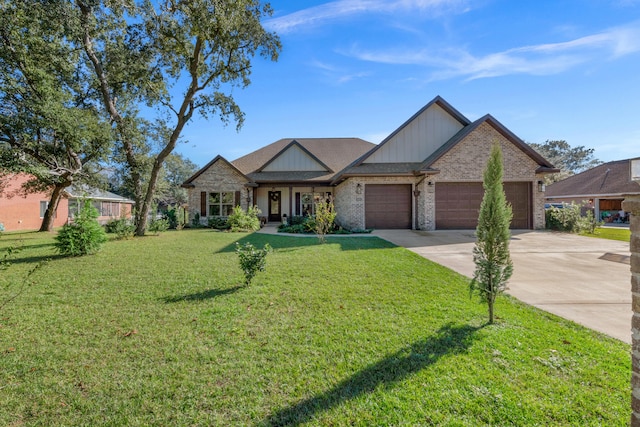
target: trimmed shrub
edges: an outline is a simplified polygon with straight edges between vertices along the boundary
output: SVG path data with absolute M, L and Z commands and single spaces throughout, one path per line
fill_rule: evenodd
M 194 228 L 202 228 L 203 226 L 200 221 L 200 213 L 195 213 L 194 216 L 191 221 L 191 227 Z
M 126 218 L 110 219 L 105 225 L 105 231 L 108 233 L 116 234 L 116 238 L 120 240 L 125 239 L 129 239 L 134 236 L 135 228 L 134 224 L 128 219 Z
M 168 219 L 162 218 L 155 218 L 150 221 L 149 221 L 147 229 L 148 231 L 157 235 L 163 232 L 168 230 L 170 224 Z
M 173 206 L 169 206 L 164 216 L 169 222 L 169 228 L 179 230 L 183 229 L 187 222 L 187 214 L 185 209 L 181 206 L 177 204 Z
M 563 204 L 563 208 L 555 207 L 550 207 L 545 211 L 546 227 L 551 230 L 564 231 L 574 233 L 582 233 L 584 232 L 593 233 L 596 227 L 602 225 L 602 222 L 595 220 L 592 210 L 587 211 L 585 216 L 581 216 L 581 209 L 582 205 L 578 204 Z
M 248 232 L 249 231 L 256 231 L 260 229 L 260 222 L 259 215 L 261 214 L 261 210 L 257 206 L 249 207 L 246 212 L 238 205 L 234 209 L 232 214 L 228 216 L 227 221 L 230 227 L 231 231 L 237 232 L 242 231 Z
M 56 248 L 59 253 L 66 256 L 81 256 L 98 252 L 103 243 L 107 241 L 106 233 L 102 226 L 98 223 L 97 219 L 99 215 L 97 209 L 93 207 L 90 200 L 85 200 L 78 216 L 74 220 L 74 222 L 63 226 L 56 237 Z
M 288 233 L 303 234 L 308 232 L 304 224 L 288 225 L 282 224 L 278 226 L 278 230 L 279 232 Z
M 289 218 L 288 224 L 292 226 L 304 224 L 308 217 L 300 215 L 294 215 Z
M 214 229 L 221 230 L 228 230 L 230 227 L 228 223 L 227 219 L 219 217 L 210 217 L 207 221 L 207 226 Z

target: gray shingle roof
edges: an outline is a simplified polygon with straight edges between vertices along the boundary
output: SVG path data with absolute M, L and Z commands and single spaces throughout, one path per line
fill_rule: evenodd
M 341 171 L 354 159 L 359 157 L 373 148 L 375 144 L 356 138 L 284 138 L 230 162 L 248 177 L 256 182 L 281 182 L 286 181 L 290 182 L 307 180 L 314 181 L 330 181 L 337 171 Z M 334 172 L 312 172 L 306 171 L 282 173 L 278 172 L 261 172 L 260 170 L 277 155 L 290 145 L 297 143 L 320 162 Z
M 134 201 L 111 192 L 87 186 L 81 185 L 73 185 L 66 188 L 65 191 L 70 198 L 87 198 L 95 200 L 115 201 L 119 202 L 134 203 Z
M 415 171 L 419 171 L 422 163 L 416 162 L 402 162 L 398 163 L 364 163 L 351 167 L 344 171 L 342 176 L 347 175 L 404 175 L 411 174 Z
M 603 196 L 607 195 L 640 194 L 640 185 L 630 180 L 630 159 L 622 160 L 605 163 L 567 178 L 561 181 L 551 184 L 546 187 L 545 197 L 569 197 L 573 196 L 586 197 Z

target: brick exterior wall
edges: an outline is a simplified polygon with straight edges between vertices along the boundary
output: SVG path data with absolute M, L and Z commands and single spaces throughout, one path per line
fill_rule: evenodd
M 364 201 L 366 184 L 416 184 L 416 177 L 357 177 L 347 179 L 336 187 L 335 192 L 336 222 L 345 229 L 354 230 L 361 230 L 365 229 L 365 205 Z M 361 184 L 362 188 L 362 194 L 357 194 L 357 184 Z
M 439 174 L 423 177 L 352 177 L 338 185 L 335 192 L 335 201 L 338 223 L 348 229 L 365 229 L 365 219 L 364 189 L 366 184 L 413 184 L 413 189 L 421 192 L 418 198 L 413 200 L 414 206 L 412 211 L 415 218 L 417 213 L 417 229 L 435 230 L 435 183 L 440 182 L 482 182 L 484 169 L 489 157 L 491 148 L 494 142 L 499 142 L 502 148 L 504 163 L 504 180 L 514 182 L 531 182 L 533 214 L 533 229 L 541 229 L 545 227 L 544 204 L 544 193 L 537 190 L 537 182 L 544 177 L 535 174 L 538 164 L 487 123 L 483 123 L 470 134 L 435 162 L 432 168 L 439 170 Z M 363 194 L 356 194 L 357 183 L 362 184 Z
M 538 167 L 537 163 L 487 123 L 483 123 L 470 134 L 434 163 L 433 168 L 441 172 L 428 179 L 433 182 L 481 182 L 483 178 L 483 171 L 488 160 L 491 148 L 495 142 L 499 142 L 501 147 L 504 161 L 504 181 L 517 182 L 530 182 L 533 190 L 532 204 L 533 208 L 533 229 L 541 229 L 545 228 L 544 203 L 544 192 L 537 191 L 537 182 L 544 177 L 540 175 L 536 175 L 535 171 Z M 431 231 L 435 225 L 435 208 L 426 215 L 426 222 L 420 226 Z M 430 201 L 428 196 L 424 202 L 434 206 L 435 202 L 434 195 Z
M 0 193 L 0 223 L 4 224 L 5 231 L 38 230 L 43 222 L 40 216 L 40 202 L 43 201 L 49 202 L 50 198 L 50 193 L 34 193 L 24 196 L 17 193 L 20 189 L 23 183 L 27 181 L 30 177 L 23 175 L 16 175 L 10 177 Z M 59 203 L 56 216 L 54 220 L 54 227 L 59 227 L 65 224 L 68 218 L 68 199 L 62 198 Z
M 201 192 L 206 192 L 208 198 L 208 193 L 213 192 L 233 192 L 240 191 L 240 206 L 245 209 L 253 204 L 252 195 L 252 191 L 246 189 L 245 184 L 249 181 L 223 160 L 218 160 L 201 174 L 193 181 L 194 187 L 188 189 L 188 200 L 189 218 L 195 218 L 196 214 L 200 216 L 200 196 Z M 207 224 L 207 216 L 201 216 L 199 221 L 203 224 Z

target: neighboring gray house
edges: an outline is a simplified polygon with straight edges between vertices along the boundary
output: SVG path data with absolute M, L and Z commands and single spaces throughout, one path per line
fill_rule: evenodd
M 189 208 L 191 216 L 198 214 L 204 223 L 208 217 L 227 216 L 235 204 L 242 206 L 257 205 L 269 221 L 280 222 L 283 217 L 313 213 L 313 202 L 333 197 L 338 223 L 348 229 L 383 228 L 434 229 L 472 229 L 476 226 L 479 207 L 483 195 L 482 176 L 492 145 L 499 142 L 503 151 L 505 192 L 514 212 L 512 228 L 525 229 L 544 228 L 544 197 L 542 182 L 544 174 L 559 171 L 489 114 L 472 122 L 440 97 L 436 97 L 378 145 L 355 138 L 314 138 L 282 139 L 231 162 L 217 156 L 182 185 L 189 190 Z
M 602 164 L 547 186 L 545 197 L 548 203 L 570 203 L 583 204 L 585 208 L 594 210 L 595 216 L 607 222 L 628 222 L 628 215 L 620 215 L 621 205 L 625 195 L 640 195 L 640 187 L 630 179 L 630 160 L 626 159 Z
M 83 199 L 91 199 L 94 206 L 98 211 L 99 215 L 97 219 L 103 225 L 111 219 L 122 217 L 130 219 L 135 202 L 129 199 L 107 191 L 91 187 L 83 186 L 73 185 L 65 189 L 65 194 L 68 201 L 68 217 L 72 218 L 79 213 Z

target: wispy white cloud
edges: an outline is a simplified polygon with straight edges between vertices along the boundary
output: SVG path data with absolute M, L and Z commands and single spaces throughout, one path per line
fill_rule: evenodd
M 468 80 L 514 74 L 546 75 L 557 74 L 585 63 L 607 59 L 614 59 L 640 51 L 640 22 L 634 22 L 628 25 L 614 28 L 595 34 L 567 41 L 519 47 L 484 55 L 474 55 L 465 49 L 453 48 L 435 50 L 424 50 L 398 49 L 383 51 L 364 50 L 355 46 L 342 54 L 366 61 L 391 64 L 420 65 L 434 69 L 430 77 L 435 80 L 464 76 Z
M 264 27 L 279 34 L 284 34 L 292 32 L 300 28 L 307 28 L 316 26 L 342 18 L 360 14 L 375 14 L 417 10 L 421 12 L 427 12 L 435 16 L 450 12 L 459 13 L 469 10 L 468 0 L 338 0 L 305 9 L 286 15 L 264 21 Z
M 341 84 L 349 82 L 353 80 L 370 76 L 370 72 L 352 72 L 348 71 L 341 67 L 337 67 L 333 65 L 323 62 L 317 60 L 313 60 L 308 64 L 312 67 L 317 69 L 321 71 L 324 76 L 330 80 L 335 84 Z

